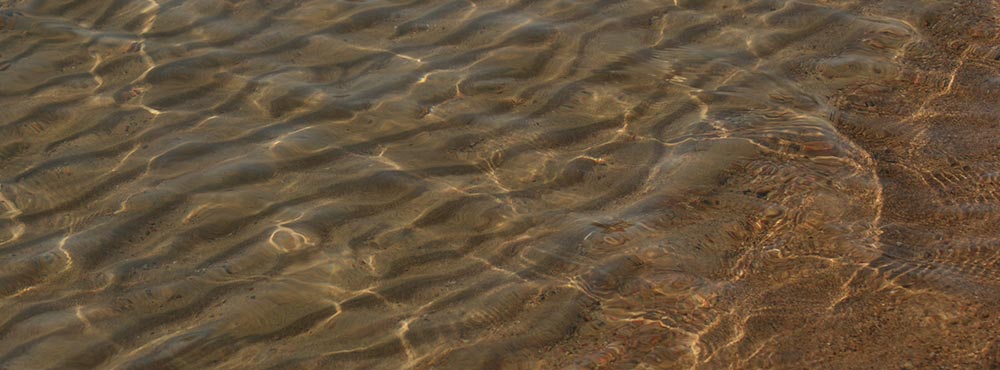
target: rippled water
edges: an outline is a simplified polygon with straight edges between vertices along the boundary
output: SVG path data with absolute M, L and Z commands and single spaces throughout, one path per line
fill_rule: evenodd
M 0 0 L 0 369 L 485 369 L 1000 368 L 1000 22 L 997 1 L 945 0 L 404 1 L 260 0 Z

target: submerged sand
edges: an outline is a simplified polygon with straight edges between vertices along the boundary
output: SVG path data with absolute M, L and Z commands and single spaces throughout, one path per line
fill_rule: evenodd
M 0 11 L 0 369 L 857 369 L 1000 369 L 1000 2 L 983 0 L 430 1 L 232 0 L 3 0 Z

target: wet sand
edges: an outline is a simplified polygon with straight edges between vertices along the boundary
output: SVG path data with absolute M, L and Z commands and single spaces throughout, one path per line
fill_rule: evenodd
M 1000 103 L 1000 2 L 984 0 L 420 1 L 2 0 L 0 15 L 0 369 L 1000 369 Z

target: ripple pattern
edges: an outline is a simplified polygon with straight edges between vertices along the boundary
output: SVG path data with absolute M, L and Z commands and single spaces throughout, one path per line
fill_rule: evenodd
M 969 0 L 673 0 L 375 0 L 2 0 L 0 12 L 0 369 L 584 369 L 869 368 L 875 363 L 901 368 L 995 368 L 1000 365 L 1000 156 L 1000 63 L 1000 2 Z

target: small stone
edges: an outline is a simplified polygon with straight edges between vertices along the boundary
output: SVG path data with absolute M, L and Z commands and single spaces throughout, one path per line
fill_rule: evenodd
M 776 207 L 770 207 L 765 210 L 764 215 L 768 217 L 775 217 L 781 214 L 781 211 Z

